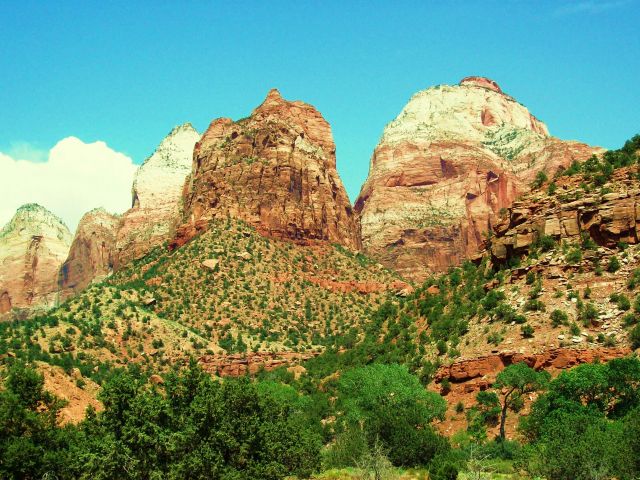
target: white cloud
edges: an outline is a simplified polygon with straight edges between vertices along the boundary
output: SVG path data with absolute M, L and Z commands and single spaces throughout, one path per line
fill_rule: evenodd
M 113 150 L 101 141 L 87 144 L 75 137 L 69 137 L 59 141 L 49 152 L 48 159 L 43 162 L 36 162 L 11 156 L 0 152 L 0 227 L 10 220 L 18 207 L 26 203 L 38 203 L 63 219 L 73 233 L 82 214 L 94 208 L 103 207 L 113 213 L 122 213 L 131 206 L 131 187 L 134 173 L 137 167 L 128 156 Z

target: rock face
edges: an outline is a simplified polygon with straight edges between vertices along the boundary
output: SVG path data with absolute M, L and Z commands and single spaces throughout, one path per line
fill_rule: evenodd
M 117 229 L 120 221 L 120 217 L 109 213 L 103 209 L 99 208 L 86 213 L 79 223 L 67 258 L 61 268 L 59 277 L 61 298 L 65 299 L 78 293 L 94 281 L 100 281 L 112 272 L 114 260 L 114 250 Z
M 48 307 L 56 303 L 58 286 L 57 277 L 59 269 L 66 257 L 71 243 L 72 237 L 68 229 L 60 219 L 38 204 L 28 204 L 19 208 L 13 218 L 0 232 L 0 313 L 7 313 L 13 308 Z
M 262 234 L 304 242 L 315 240 L 335 242 L 354 249 L 360 246 L 355 219 L 348 197 L 336 170 L 335 146 L 329 124 L 314 107 L 299 101 L 292 102 L 284 100 L 277 90 L 271 90 L 263 103 L 253 111 L 250 117 L 235 122 L 226 118 L 215 119 L 194 149 L 192 175 L 184 194 L 184 224 L 178 231 L 172 246 L 180 246 L 205 228 L 210 219 L 230 216 L 241 219 L 257 228 Z
M 601 347 L 588 349 L 572 348 L 558 348 L 550 349 L 538 354 L 523 354 L 516 352 L 506 351 L 477 358 L 461 360 L 447 366 L 441 366 L 437 371 L 434 379 L 439 384 L 444 378 L 453 383 L 461 383 L 480 378 L 487 378 L 494 379 L 496 375 L 507 366 L 521 362 L 525 363 L 532 368 L 539 370 L 543 369 L 549 371 L 563 370 L 584 363 L 592 363 L 596 361 L 606 362 L 615 358 L 619 358 L 631 354 L 630 348 L 616 347 L 609 348 Z M 485 384 L 483 389 L 491 385 L 492 381 Z M 478 387 L 483 387 L 482 382 Z
M 360 218 L 362 243 L 367 252 L 408 278 L 421 280 L 431 271 L 440 271 L 476 254 L 482 245 L 485 233 L 494 223 L 498 212 L 507 207 L 522 193 L 526 191 L 538 171 L 545 171 L 549 176 L 574 160 L 583 160 L 602 150 L 579 143 L 560 140 L 549 135 L 546 125 L 534 117 L 525 107 L 503 92 L 496 82 L 482 77 L 467 77 L 455 86 L 444 85 L 433 87 L 415 94 L 396 119 L 387 125 L 371 159 L 369 175 L 355 204 L 355 209 Z
M 549 236 L 556 240 L 565 240 L 570 243 L 580 243 L 582 234 L 588 234 L 595 243 L 604 247 L 615 248 L 619 242 L 630 244 L 638 244 L 640 233 L 640 183 L 634 178 L 636 173 L 628 168 L 615 170 L 612 180 L 606 186 L 609 192 L 602 194 L 596 191 L 585 195 L 579 185 L 583 181 L 581 177 L 562 177 L 556 181 L 557 189 L 555 194 L 550 196 L 540 192 L 536 192 L 514 203 L 503 219 L 495 225 L 494 234 L 488 246 L 494 261 L 500 263 L 515 255 L 527 253 L 532 243 L 542 236 Z
M 173 129 L 156 150 L 141 166 L 136 173 L 132 189 L 132 208 L 123 215 L 116 239 L 114 265 L 116 269 L 130 260 L 140 258 L 152 248 L 166 240 L 171 236 L 180 212 L 180 206 L 184 183 L 191 170 L 193 149 L 200 136 L 190 123 L 186 123 Z

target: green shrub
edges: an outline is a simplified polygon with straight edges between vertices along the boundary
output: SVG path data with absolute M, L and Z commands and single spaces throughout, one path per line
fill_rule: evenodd
M 550 318 L 552 322 L 553 327 L 557 327 L 561 325 L 566 325 L 568 322 L 568 317 L 567 313 L 558 309 L 556 309 L 551 312 Z
M 524 338 L 532 338 L 534 335 L 534 329 L 531 325 L 527 324 L 526 324 L 521 327 L 521 331 Z
M 537 172 L 536 176 L 532 184 L 532 188 L 540 188 L 548 179 L 548 178 L 544 171 L 540 171 L 538 172 Z
M 640 348 L 640 324 L 637 324 L 629 333 L 629 340 L 631 344 L 633 349 L 637 349 Z
M 581 262 L 582 258 L 582 253 L 580 249 L 576 247 L 573 247 L 565 256 L 565 260 L 570 264 L 576 264 Z
M 629 299 L 626 295 L 614 293 L 610 297 L 610 301 L 614 302 L 620 310 L 627 311 L 631 308 L 631 303 Z
M 621 267 L 620 261 L 618 259 L 616 255 L 610 257 L 607 267 L 607 271 L 610 273 L 614 273 L 620 269 Z

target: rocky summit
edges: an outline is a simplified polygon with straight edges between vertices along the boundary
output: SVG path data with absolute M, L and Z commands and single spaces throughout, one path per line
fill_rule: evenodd
M 68 256 L 61 268 L 59 278 L 62 299 L 67 298 L 80 292 L 93 281 L 99 281 L 105 278 L 112 271 L 114 260 L 114 249 L 117 230 L 121 217 L 109 213 L 101 207 L 86 213 L 79 222 Z
M 184 225 L 179 229 L 173 247 L 182 245 L 200 231 L 213 219 L 231 217 L 244 220 L 265 235 L 303 242 L 319 240 L 337 243 L 352 249 L 360 247 L 355 219 L 350 202 L 336 169 L 336 150 L 329 124 L 314 107 L 300 101 L 286 101 L 276 89 L 270 91 L 264 101 L 249 117 L 236 121 L 224 118 L 214 120 L 195 147 L 192 175 L 184 194 Z
M 117 234 L 115 252 L 114 267 L 119 268 L 130 260 L 139 258 L 145 254 L 153 247 L 169 239 L 171 233 L 179 216 L 181 198 L 184 183 L 191 170 L 193 148 L 200 136 L 189 122 L 174 128 L 162 141 L 154 153 L 144 161 L 136 173 L 132 189 L 132 208 L 123 215 Z
M 575 160 L 584 160 L 603 150 L 573 141 L 563 141 L 549 135 L 548 128 L 512 97 L 504 93 L 495 81 L 481 77 L 466 77 L 457 86 L 441 85 L 416 93 L 394 121 L 387 125 L 371 159 L 369 174 L 355 205 L 361 223 L 361 236 L 365 251 L 408 278 L 421 281 L 430 272 L 443 270 L 475 255 L 481 247 L 486 233 L 495 222 L 499 212 L 510 205 L 521 193 L 526 192 L 539 170 L 551 175 Z
M 65 259 L 72 239 L 71 234 L 63 221 L 38 204 L 26 204 L 18 209 L 15 215 L 0 232 L 0 314 L 7 313 L 14 308 L 49 307 L 55 304 L 57 297 L 57 277 L 59 268 Z

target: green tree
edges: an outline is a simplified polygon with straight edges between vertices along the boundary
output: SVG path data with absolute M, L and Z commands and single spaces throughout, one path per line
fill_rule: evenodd
M 378 438 L 388 450 L 390 460 L 396 465 L 414 465 L 427 462 L 440 450 L 447 447 L 448 443 L 434 431 L 430 424 L 434 419 L 443 418 L 446 408 L 446 402 L 438 394 L 424 390 L 417 377 L 410 374 L 405 366 L 395 365 L 374 364 L 369 366 L 349 370 L 343 374 L 338 384 L 339 408 L 343 410 L 347 429 L 360 429 L 364 432 L 370 447 Z
M 500 439 L 505 441 L 505 427 L 507 411 L 520 404 L 521 397 L 525 394 L 543 389 L 551 376 L 545 371 L 538 372 L 522 362 L 507 367 L 497 375 L 493 388 L 504 391 L 501 402 L 500 429 Z
M 78 475 L 96 479 L 125 478 L 254 479 L 278 480 L 293 475 L 306 478 L 318 468 L 320 447 L 319 427 L 310 421 L 300 423 L 298 415 L 302 400 L 275 388 L 263 388 L 246 378 L 215 381 L 193 362 L 189 369 L 169 374 L 165 380 L 163 392 L 128 373 L 120 373 L 104 386 L 101 396 L 106 410 L 90 417 L 82 426 L 83 439 L 74 455 Z
M 63 478 L 71 478 L 67 468 L 69 461 L 69 446 L 74 434 L 74 427 L 59 428 L 57 415 L 64 403 L 44 390 L 44 377 L 34 369 L 19 363 L 10 367 L 4 382 L 4 389 L 0 390 L 0 478 L 14 479 L 23 478 L 41 478 L 48 474 Z

